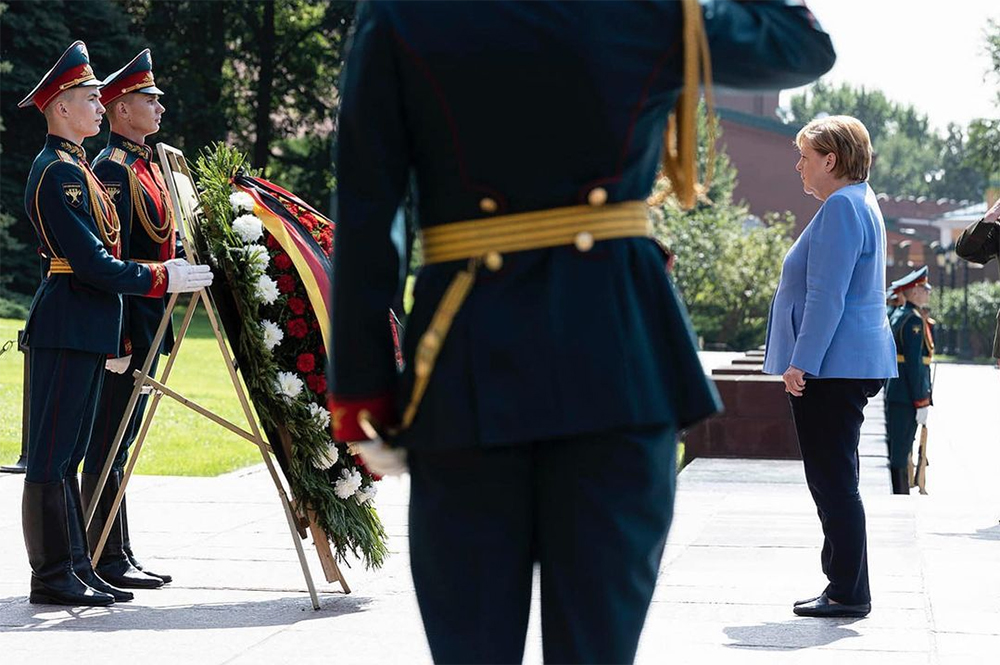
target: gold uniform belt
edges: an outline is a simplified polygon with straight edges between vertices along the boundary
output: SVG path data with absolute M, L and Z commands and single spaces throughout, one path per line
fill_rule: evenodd
M 48 272 L 48 276 L 55 274 L 73 274 L 74 271 L 67 259 L 59 257 L 54 257 L 50 259 L 50 264 Z M 151 264 L 160 263 L 160 261 L 139 259 L 131 259 L 132 262 L 143 264 Z
M 420 234 L 425 264 L 432 264 L 468 259 L 466 268 L 458 272 L 450 283 L 417 347 L 415 355 L 413 390 L 398 430 L 382 430 L 365 410 L 359 414 L 360 424 L 369 436 L 393 436 L 411 425 L 426 389 L 437 357 L 452 323 L 474 282 L 476 273 L 482 264 L 494 272 L 502 267 L 504 253 L 563 246 L 576 246 L 579 251 L 590 251 L 595 241 L 634 237 L 648 237 L 652 232 L 645 201 L 629 201 L 606 205 L 582 205 L 498 216 L 484 219 L 457 222 L 423 229 Z
M 922 356 L 922 363 L 925 365 L 932 365 L 932 358 L 927 356 Z M 905 363 L 906 359 L 904 355 L 900 354 L 897 354 L 896 359 L 898 363 Z

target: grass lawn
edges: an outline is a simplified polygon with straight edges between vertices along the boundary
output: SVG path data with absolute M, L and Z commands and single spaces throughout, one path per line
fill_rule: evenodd
M 253 445 L 165 396 L 161 400 L 136 468 L 136 474 L 213 476 L 262 461 L 259 452 Z M 200 306 L 176 361 L 167 384 L 182 395 L 246 429 L 247 425 L 204 311 Z M 0 464 L 13 463 L 19 455 L 21 439 L 22 388 L 24 356 L 13 347 L 0 357 Z M 11 319 L 0 319 L 0 346 L 7 340 L 14 339 L 23 322 Z M 184 308 L 179 307 L 174 314 L 175 328 L 181 323 Z M 166 361 L 165 355 L 160 362 L 161 371 Z

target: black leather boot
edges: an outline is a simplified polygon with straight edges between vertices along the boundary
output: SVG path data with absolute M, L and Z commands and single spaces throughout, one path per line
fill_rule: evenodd
M 910 494 L 910 484 L 906 467 L 900 468 L 890 467 L 890 471 L 893 494 Z
M 148 575 L 132 565 L 123 548 L 123 503 L 113 523 L 96 568 L 97 575 L 115 586 L 123 588 L 158 588 L 164 583 L 161 579 Z M 91 551 L 95 550 L 113 506 L 120 484 L 118 471 L 113 470 L 109 476 L 103 492 L 98 502 L 87 536 Z M 84 473 L 82 491 L 84 500 L 88 502 L 92 501 L 100 475 Z
M 70 540 L 70 522 L 64 480 L 48 483 L 32 483 L 25 480 L 22 503 L 22 522 L 28 558 L 32 571 L 29 602 L 35 604 L 51 604 L 77 606 L 106 606 L 115 603 L 115 598 L 110 594 L 96 590 L 79 578 L 74 571 Z
M 84 530 L 85 521 L 77 476 L 74 475 L 66 479 L 65 485 L 66 489 L 71 551 L 74 571 L 78 577 L 91 587 L 113 596 L 117 602 L 126 602 L 134 599 L 134 594 L 116 587 L 109 583 L 95 571 L 92 565 L 89 548 Z
M 127 497 L 123 496 L 123 500 L 120 509 L 120 517 L 122 521 L 123 539 L 123 549 L 126 555 L 133 566 L 148 575 L 161 579 L 164 584 L 172 582 L 172 576 L 168 574 L 152 572 L 137 560 L 132 551 L 130 543 L 128 515 L 127 508 Z

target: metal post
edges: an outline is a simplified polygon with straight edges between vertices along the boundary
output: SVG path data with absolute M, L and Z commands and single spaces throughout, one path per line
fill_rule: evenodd
M 953 322 L 949 329 L 949 354 L 956 355 L 960 355 L 960 344 L 958 326 Z M 948 259 L 950 274 L 950 288 L 953 292 L 956 288 L 956 280 L 957 268 L 954 250 L 954 245 L 949 247 Z
M 971 345 L 968 310 L 969 263 L 968 261 L 964 261 L 963 300 L 962 346 L 961 358 L 970 359 L 973 357 L 973 351 Z
M 7 473 L 26 473 L 27 463 L 27 447 L 29 435 L 30 373 L 29 363 L 30 351 L 29 347 L 22 345 L 23 331 L 19 331 L 17 337 L 19 349 L 24 355 L 22 394 L 22 417 L 20 458 L 13 464 L 0 467 L 0 472 Z

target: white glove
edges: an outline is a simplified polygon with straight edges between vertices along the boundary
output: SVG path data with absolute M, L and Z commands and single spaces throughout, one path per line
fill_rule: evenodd
M 172 259 L 164 263 L 168 273 L 167 293 L 173 293 L 194 292 L 211 285 L 213 280 L 213 275 L 208 265 L 196 265 L 188 263 L 185 259 Z
M 349 450 L 361 456 L 366 467 L 374 474 L 381 476 L 394 476 L 401 475 L 408 470 L 406 461 L 407 453 L 405 449 L 388 446 L 380 439 L 349 443 Z
M 930 407 L 928 406 L 917 408 L 916 412 L 915 419 L 918 425 L 925 426 L 927 423 L 929 411 Z
M 111 358 L 107 359 L 105 364 L 106 370 L 116 374 L 122 374 L 126 372 L 131 362 L 131 354 L 120 358 Z

